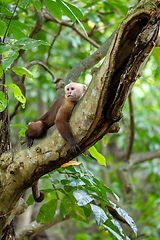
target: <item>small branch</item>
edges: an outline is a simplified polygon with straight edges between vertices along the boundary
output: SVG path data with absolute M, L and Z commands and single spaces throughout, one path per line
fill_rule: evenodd
M 40 61 L 34 61 L 30 62 L 26 68 L 28 69 L 37 64 L 41 66 L 52 76 L 53 82 L 54 83 L 56 83 L 60 80 L 56 79 L 56 78 L 52 71 L 42 62 Z M 19 113 L 21 104 L 20 102 L 17 102 L 12 113 L 11 113 L 9 117 L 10 117 L 10 122 L 13 118 L 13 117 Z M 21 81 L 24 85 L 24 83 L 26 75 L 23 75 Z
M 47 14 L 44 14 L 45 19 L 49 21 L 53 21 L 59 24 L 59 25 L 68 27 L 72 29 L 76 32 L 84 39 L 94 46 L 94 47 L 98 48 L 101 46 L 93 40 L 87 36 L 77 28 L 76 27 L 76 26 L 65 21 L 61 21 L 57 18 L 50 14 L 52 16 L 48 16 Z
M 135 165 L 138 164 L 148 161 L 152 160 L 156 158 L 160 158 L 160 149 L 157 149 L 159 150 L 144 152 L 146 153 L 136 154 L 132 154 L 129 161 L 129 168 L 130 168 Z
M 54 74 L 43 62 L 36 60 L 31 62 L 27 65 L 26 69 L 27 68 L 28 69 L 35 65 L 39 65 L 43 67 L 52 77 L 53 81 L 53 83 L 56 83 L 56 78 Z M 23 76 L 23 80 L 24 82 L 24 78 Z
M 127 150 L 126 161 L 128 161 L 130 157 L 132 151 L 134 140 L 135 127 L 134 124 L 134 119 L 133 106 L 132 102 L 131 91 L 128 97 L 129 101 L 130 118 L 130 127 L 131 131 L 130 134 L 129 145 Z
M 46 224 L 42 224 L 38 223 L 35 221 L 30 224 L 27 226 L 26 226 L 25 230 L 21 231 L 22 232 L 17 233 L 16 238 L 16 240 L 23 240 L 26 236 L 28 237 L 32 237 L 41 232 L 59 223 L 60 221 L 60 217 L 59 210 L 58 212 L 50 222 Z M 62 221 L 68 220 L 72 218 L 73 217 L 69 214 L 68 213 Z
M 52 42 L 50 47 L 49 48 L 48 55 L 46 60 L 46 64 L 48 64 L 49 58 L 51 54 L 51 50 L 53 46 L 53 45 L 57 38 L 60 34 L 62 29 L 62 25 L 60 25 L 58 33 L 56 34 Z

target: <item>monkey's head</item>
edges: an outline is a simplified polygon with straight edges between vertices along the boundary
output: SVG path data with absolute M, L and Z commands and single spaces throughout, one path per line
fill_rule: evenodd
M 69 84 L 65 86 L 65 97 L 71 101 L 75 101 L 78 102 L 84 94 L 86 90 L 86 86 L 83 84 L 75 82 L 73 82 L 69 83 Z

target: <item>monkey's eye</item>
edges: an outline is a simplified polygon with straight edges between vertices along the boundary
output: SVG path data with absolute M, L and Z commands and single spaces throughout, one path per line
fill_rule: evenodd
M 74 90 L 74 87 L 71 87 L 71 90 Z
M 69 88 L 67 88 L 67 91 L 69 91 Z

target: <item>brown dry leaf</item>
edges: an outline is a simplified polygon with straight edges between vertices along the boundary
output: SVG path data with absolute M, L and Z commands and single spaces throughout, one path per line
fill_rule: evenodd
M 71 161 L 69 161 L 69 162 L 62 165 L 61 166 L 61 167 L 65 167 L 75 165 L 79 165 L 83 162 Z

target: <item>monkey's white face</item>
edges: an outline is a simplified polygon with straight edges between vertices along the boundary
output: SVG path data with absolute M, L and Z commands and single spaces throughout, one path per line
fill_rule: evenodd
M 86 90 L 86 86 L 80 83 L 71 82 L 70 84 L 66 85 L 65 90 L 65 96 L 71 101 L 76 101 L 78 102 L 85 92 Z

